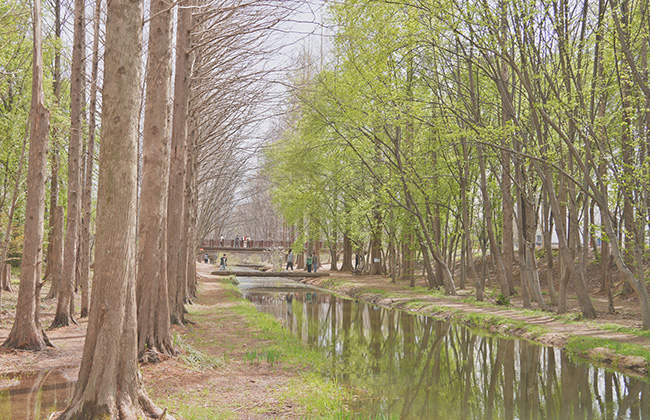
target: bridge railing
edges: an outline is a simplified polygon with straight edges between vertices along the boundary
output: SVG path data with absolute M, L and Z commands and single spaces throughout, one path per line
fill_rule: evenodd
M 250 240 L 246 241 L 242 239 L 238 240 L 232 239 L 225 239 L 222 241 L 218 239 L 206 239 L 201 243 L 201 248 L 225 247 L 228 248 L 260 248 L 267 249 L 277 247 L 289 248 L 294 244 L 290 241 L 264 240 Z M 323 249 L 323 242 L 318 243 L 320 249 Z

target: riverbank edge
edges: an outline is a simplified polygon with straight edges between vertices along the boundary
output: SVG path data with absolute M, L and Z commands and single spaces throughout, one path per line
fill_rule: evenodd
M 388 309 L 396 309 L 425 315 L 444 320 L 448 320 L 492 334 L 508 338 L 516 338 L 565 350 L 569 355 L 600 367 L 644 379 L 650 381 L 650 347 L 621 341 L 583 336 L 576 334 L 559 333 L 545 327 L 541 327 L 525 321 L 514 319 L 508 316 L 477 312 L 468 312 L 444 304 L 441 300 L 448 300 L 448 305 L 456 302 L 452 297 L 436 298 L 437 302 L 434 304 L 423 299 L 371 287 L 330 276 L 314 279 L 304 279 L 299 282 L 326 290 L 340 296 L 376 305 Z M 587 322 L 571 321 L 576 324 L 587 326 Z M 636 336 L 629 334 L 630 340 Z M 508 311 L 515 313 L 512 309 L 504 309 Z M 479 304 L 473 307 L 480 308 Z M 498 307 L 503 312 L 504 308 Z
M 317 350 L 306 347 L 284 327 L 282 321 L 273 315 L 259 311 L 254 304 L 245 298 L 237 285 L 236 277 L 199 273 L 199 295 L 204 292 L 202 283 L 210 283 L 219 287 L 227 294 L 231 304 L 219 309 L 223 315 L 232 318 L 241 317 L 245 322 L 249 333 L 254 335 L 254 339 L 260 341 L 257 346 L 249 343 L 244 356 L 245 364 L 253 368 L 257 365 L 275 365 L 278 371 L 273 374 L 290 377 L 285 387 L 272 390 L 281 401 L 290 401 L 294 411 L 300 414 L 299 418 L 318 418 L 324 420 L 344 418 L 349 415 L 348 406 L 353 397 L 350 389 L 343 387 L 336 381 L 323 374 L 327 369 L 321 355 Z M 196 331 L 182 330 L 179 335 L 187 346 L 203 351 L 196 343 L 209 338 Z M 215 315 L 214 308 L 206 308 L 200 309 L 190 306 L 188 315 L 195 317 L 201 315 L 210 317 Z M 235 413 L 226 410 L 222 414 L 226 417 Z M 232 359 L 238 358 L 233 355 Z

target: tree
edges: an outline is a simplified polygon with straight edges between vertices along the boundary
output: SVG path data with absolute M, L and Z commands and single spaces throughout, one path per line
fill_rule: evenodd
M 94 20 L 93 49 L 91 68 L 91 79 L 89 113 L 89 133 L 87 145 L 84 184 L 82 199 L 82 207 L 83 211 L 82 220 L 82 230 L 80 239 L 81 243 L 79 249 L 81 255 L 79 261 L 79 283 L 81 290 L 81 310 L 80 317 L 83 318 L 87 316 L 89 311 L 90 265 L 91 248 L 90 243 L 92 204 L 92 191 L 96 132 L 97 84 L 99 61 L 99 41 L 101 17 L 101 0 L 96 0 Z
M 152 351 L 167 354 L 174 354 L 171 337 L 168 295 L 167 268 L 167 195 L 169 179 L 169 155 L 170 133 L 169 120 L 171 69 L 172 27 L 171 1 L 166 0 L 155 0 L 151 2 L 149 38 L 149 57 L 147 62 L 146 87 L 146 98 L 144 120 L 142 180 L 139 217 L 136 296 L 138 319 L 138 355 L 141 359 L 146 352 Z
M 190 44 L 191 36 L 192 11 L 190 2 L 186 2 L 178 9 L 177 26 L 176 51 L 174 82 L 174 93 L 171 140 L 169 183 L 167 206 L 167 234 L 169 238 L 186 238 L 184 225 L 183 227 L 186 146 L 192 58 Z M 167 247 L 167 273 L 169 296 L 170 321 L 174 324 L 184 324 L 184 304 L 186 285 L 186 262 L 187 248 L 168 240 Z
M 71 322 L 76 323 L 74 319 L 74 293 L 76 277 L 77 259 L 77 252 L 81 211 L 82 185 L 82 143 L 83 133 L 82 116 L 84 81 L 85 20 L 85 0 L 75 0 L 74 19 L 73 54 L 71 74 L 71 111 L 70 141 L 68 151 L 68 201 L 64 256 L 63 273 L 59 290 L 56 313 L 52 323 L 51 328 L 66 326 Z
M 147 397 L 138 372 L 137 349 L 137 323 L 135 279 L 138 120 L 140 99 L 141 53 L 143 14 L 143 1 L 115 0 L 107 4 L 105 73 L 103 88 L 102 125 L 99 167 L 95 273 L 91 297 L 91 308 L 79 374 L 73 397 L 67 409 L 60 415 L 60 419 L 108 418 L 129 420 L 140 417 L 159 417 L 162 413 Z
M 25 230 L 21 268 L 20 284 L 14 324 L 3 346 L 11 348 L 31 350 L 42 350 L 50 344 L 40 324 L 39 316 L 40 306 L 40 281 L 44 227 L 45 186 L 46 180 L 45 170 L 47 158 L 49 123 L 50 114 L 44 103 L 41 5 L 40 0 L 34 0 L 33 9 L 33 56 L 32 99 L 30 111 L 30 142 L 27 181 L 27 194 L 25 214 Z

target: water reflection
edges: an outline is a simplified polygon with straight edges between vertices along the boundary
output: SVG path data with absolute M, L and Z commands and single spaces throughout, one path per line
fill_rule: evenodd
M 243 293 L 261 309 L 281 319 L 285 326 L 306 345 L 322 349 L 330 360 L 332 376 L 358 389 L 363 397 L 351 408 L 365 418 L 436 419 L 650 419 L 650 385 L 644 381 L 572 361 L 561 351 L 524 342 L 479 335 L 464 327 L 400 311 L 391 311 L 318 292 L 293 289 L 254 288 L 249 286 Z
M 52 412 L 64 409 L 67 405 L 71 398 L 75 381 L 70 379 L 70 375 L 62 371 L 40 371 L 42 372 L 11 375 L 0 375 L 0 420 L 36 420 L 47 419 Z M 72 376 L 77 376 L 75 371 Z

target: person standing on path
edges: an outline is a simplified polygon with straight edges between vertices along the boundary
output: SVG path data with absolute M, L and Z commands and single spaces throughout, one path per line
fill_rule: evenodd
M 319 262 L 317 253 L 313 253 L 312 258 L 312 262 L 313 272 L 316 273 L 317 271 L 318 266 Z
M 227 258 L 225 252 L 222 257 L 220 259 L 220 271 L 226 271 L 227 263 Z
M 291 248 L 290 248 L 286 259 L 287 260 L 287 264 L 285 270 L 286 271 L 288 271 L 290 267 L 292 272 L 293 271 L 294 271 L 293 265 L 294 259 L 294 255 Z
M 307 272 L 311 272 L 312 264 L 312 254 L 308 254 L 307 258 L 306 259 Z

